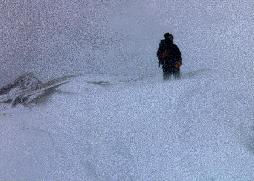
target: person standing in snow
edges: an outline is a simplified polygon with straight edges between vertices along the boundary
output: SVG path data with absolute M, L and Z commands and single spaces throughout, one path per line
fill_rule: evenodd
M 168 79 L 172 74 L 175 78 L 180 78 L 180 67 L 182 64 L 182 60 L 181 53 L 178 47 L 178 46 L 173 43 L 173 35 L 169 33 L 165 33 L 164 35 L 164 39 L 160 41 L 159 47 L 157 51 L 157 55 L 159 62 L 159 66 L 162 65 L 163 75 L 164 80 Z

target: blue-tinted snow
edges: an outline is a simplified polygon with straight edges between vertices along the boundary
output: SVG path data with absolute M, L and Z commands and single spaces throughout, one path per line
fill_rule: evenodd
M 1 39 L 0 60 L 2 65 L 0 82 L 5 83 L 13 79 L 21 73 L 32 70 L 42 78 L 46 79 L 65 74 L 83 74 L 63 87 L 63 93 L 56 95 L 46 104 L 30 109 L 22 107 L 10 108 L 1 104 L 0 123 L 1 144 L 0 153 L 0 180 L 85 180 L 89 181 L 142 180 L 254 180 L 254 158 L 254 102 L 253 51 L 253 16 L 254 3 L 249 1 L 216 1 L 210 2 L 195 0 L 187 2 L 158 0 L 154 1 L 121 1 L 117 3 L 112 1 L 36 1 L 14 1 L 0 2 Z M 162 82 L 161 71 L 157 68 L 155 53 L 160 39 L 165 31 L 172 32 L 183 54 L 182 79 Z

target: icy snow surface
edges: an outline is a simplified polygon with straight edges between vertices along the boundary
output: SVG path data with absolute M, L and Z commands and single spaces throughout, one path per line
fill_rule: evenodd
M 41 106 L 28 110 L 22 107 L 18 107 L 14 109 L 6 108 L 1 111 L 1 158 L 1 180 L 11 179 L 82 180 L 210 180 L 250 180 L 254 178 L 253 172 L 254 164 L 253 156 L 254 152 L 253 111 L 253 100 L 252 93 L 246 85 L 250 85 L 248 80 L 240 81 L 236 79 L 229 81 L 205 72 L 206 76 L 190 77 L 186 75 L 182 80 L 163 82 L 156 78 L 144 81 L 130 81 L 113 77 L 86 76 L 77 78 L 71 83 L 65 86 L 62 90 L 73 93 L 69 95 L 56 95 L 47 106 Z
M 5 26 L 1 27 L 0 41 L 4 48 L 0 50 L 2 67 L 0 84 L 5 84 L 25 71 L 32 71 L 46 80 L 67 73 L 80 75 L 61 87 L 61 93 L 56 94 L 45 104 L 29 108 L 19 105 L 13 108 L 5 104 L 0 104 L 0 180 L 71 180 L 100 181 L 150 181 L 215 180 L 222 181 L 235 180 L 239 181 L 254 180 L 254 95 L 253 54 L 252 50 L 254 37 L 253 33 L 254 3 L 249 1 L 214 1 L 210 2 L 195 0 L 186 2 L 158 0 L 154 1 L 120 1 L 116 3 L 112 1 L 60 1 L 13 1 L 4 1 L 0 3 L 1 21 Z M 183 54 L 182 80 L 162 81 L 161 71 L 157 67 L 155 53 L 160 39 L 165 31 L 171 31 L 175 36 L 175 41 L 179 46 Z

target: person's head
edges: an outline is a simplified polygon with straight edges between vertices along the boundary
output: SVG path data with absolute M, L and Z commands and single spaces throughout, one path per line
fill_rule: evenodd
M 167 32 L 167 33 L 164 34 L 164 37 L 165 39 L 170 41 L 173 42 L 173 35 Z

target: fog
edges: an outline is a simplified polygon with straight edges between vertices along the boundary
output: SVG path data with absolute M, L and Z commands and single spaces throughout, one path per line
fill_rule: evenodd
M 117 37 L 113 37 L 113 33 L 109 31 L 108 23 L 108 18 L 114 14 L 114 9 L 119 9 L 120 2 L 116 3 L 109 1 L 73 1 L 71 2 L 66 0 L 60 1 L 37 0 L 33 1 L 29 0 L 19 1 L 1 1 L 0 5 L 1 17 L 0 21 L 1 25 L 0 43 L 2 47 L 0 51 L 1 73 L 1 82 L 18 75 L 18 74 L 29 71 L 34 72 L 42 76 L 52 76 L 52 74 L 58 74 L 84 72 L 98 71 L 101 68 L 97 65 L 98 58 L 94 52 L 99 51 L 105 51 L 107 47 L 111 46 Z
M 182 51 L 184 67 L 189 69 L 212 68 L 229 71 L 233 75 L 237 72 L 247 71 L 250 76 L 253 71 L 252 54 L 253 38 L 253 15 L 254 3 L 249 1 L 237 2 L 217 1 L 209 2 L 196 0 L 188 2 L 166 1 L 162 0 L 156 1 L 99 1 L 88 0 L 84 1 L 78 0 L 73 1 L 37 0 L 12 1 L 2 0 L 0 4 L 0 41 L 1 83 L 6 82 L 24 72 L 32 72 L 44 78 L 66 74 L 103 74 L 147 76 L 154 75 L 158 72 L 155 54 L 159 41 L 162 37 L 163 33 L 169 31 L 175 35 L 175 41 Z

